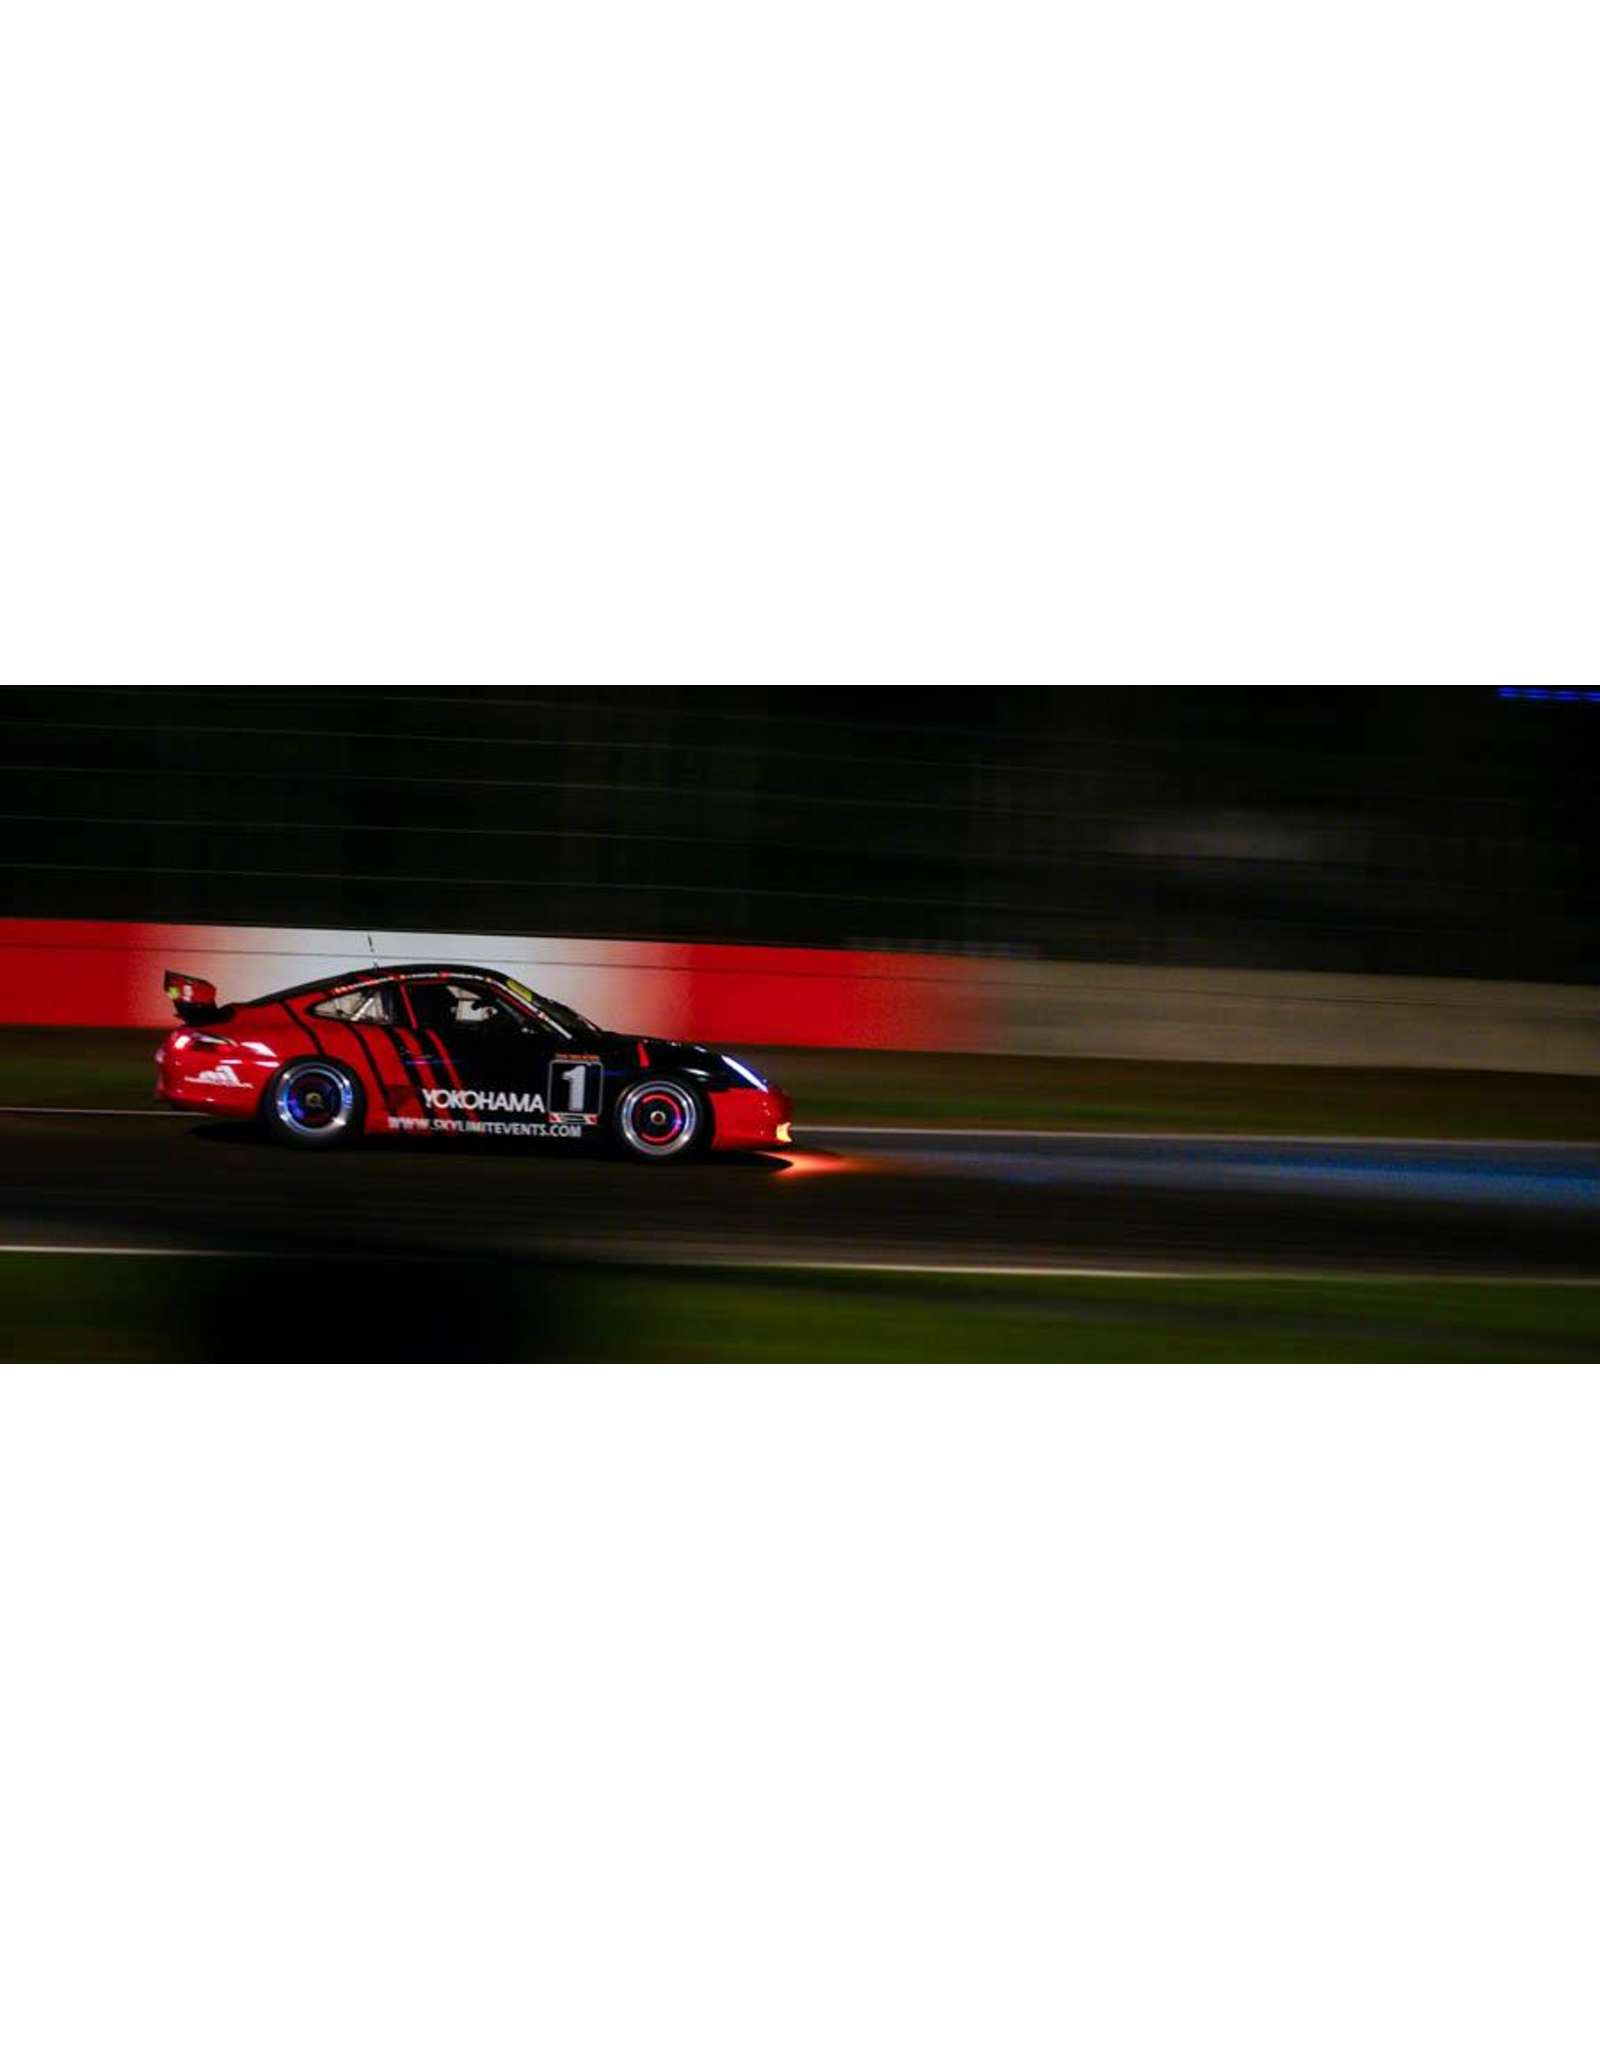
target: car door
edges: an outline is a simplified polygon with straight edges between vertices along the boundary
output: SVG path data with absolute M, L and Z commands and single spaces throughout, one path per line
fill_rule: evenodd
M 495 985 L 461 976 L 410 982 L 405 988 L 413 1019 L 411 1060 L 426 1111 L 437 1128 L 512 1136 L 543 1135 L 566 1118 L 552 1118 L 548 1082 L 552 1059 L 558 1049 L 552 1032 Z

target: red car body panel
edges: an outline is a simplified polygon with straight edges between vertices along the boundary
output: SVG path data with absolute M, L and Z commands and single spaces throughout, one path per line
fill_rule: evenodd
M 787 1144 L 795 1106 L 781 1090 L 769 1089 L 742 1091 L 718 1096 L 715 1103 L 712 1145 L 716 1150 L 764 1149 Z

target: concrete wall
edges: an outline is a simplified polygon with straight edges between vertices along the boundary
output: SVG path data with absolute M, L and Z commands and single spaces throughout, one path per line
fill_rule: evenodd
M 986 1051 L 1087 1057 L 1469 1068 L 1600 1074 L 1600 988 L 1550 985 L 1022 962 L 908 954 L 544 939 L 513 935 L 376 932 L 369 937 L 379 960 L 457 960 L 500 968 L 620 1029 L 727 1043 Z M 214 980 L 223 998 L 246 996 L 370 964 L 368 933 L 350 931 L 0 920 L 0 1023 L 161 1027 L 172 1020 L 160 983 L 168 966 Z
M 1374 977 L 1040 963 L 1001 969 L 997 1032 L 1007 1051 L 1097 1057 L 1600 1073 L 1600 988 L 1403 977 Z

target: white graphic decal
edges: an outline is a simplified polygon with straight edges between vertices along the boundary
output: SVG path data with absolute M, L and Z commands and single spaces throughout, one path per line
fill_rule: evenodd
M 226 1087 L 243 1087 L 247 1085 L 233 1068 L 220 1066 L 200 1073 L 195 1077 L 198 1084 Z
M 484 1110 L 517 1114 L 545 1114 L 545 1104 L 542 1095 L 496 1091 L 427 1089 L 423 1091 L 424 1099 L 430 1108 L 445 1109 Z
M 549 1072 L 548 1091 L 552 1104 L 563 1103 L 548 1112 L 553 1118 L 576 1118 L 588 1123 L 596 1122 L 602 1078 L 602 1067 L 597 1055 L 579 1055 L 570 1059 L 552 1061 Z
M 499 1120 L 470 1126 L 444 1119 L 391 1114 L 390 1127 L 399 1132 L 462 1135 L 496 1135 L 512 1137 L 566 1138 L 581 1139 L 584 1130 L 579 1124 L 559 1124 L 503 1121 Z

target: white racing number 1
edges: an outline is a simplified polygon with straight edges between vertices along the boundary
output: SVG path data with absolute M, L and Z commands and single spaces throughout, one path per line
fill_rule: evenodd
M 594 1060 L 558 1060 L 551 1063 L 548 1096 L 552 1115 L 594 1118 L 598 1105 L 591 1097 L 598 1094 L 600 1063 Z

